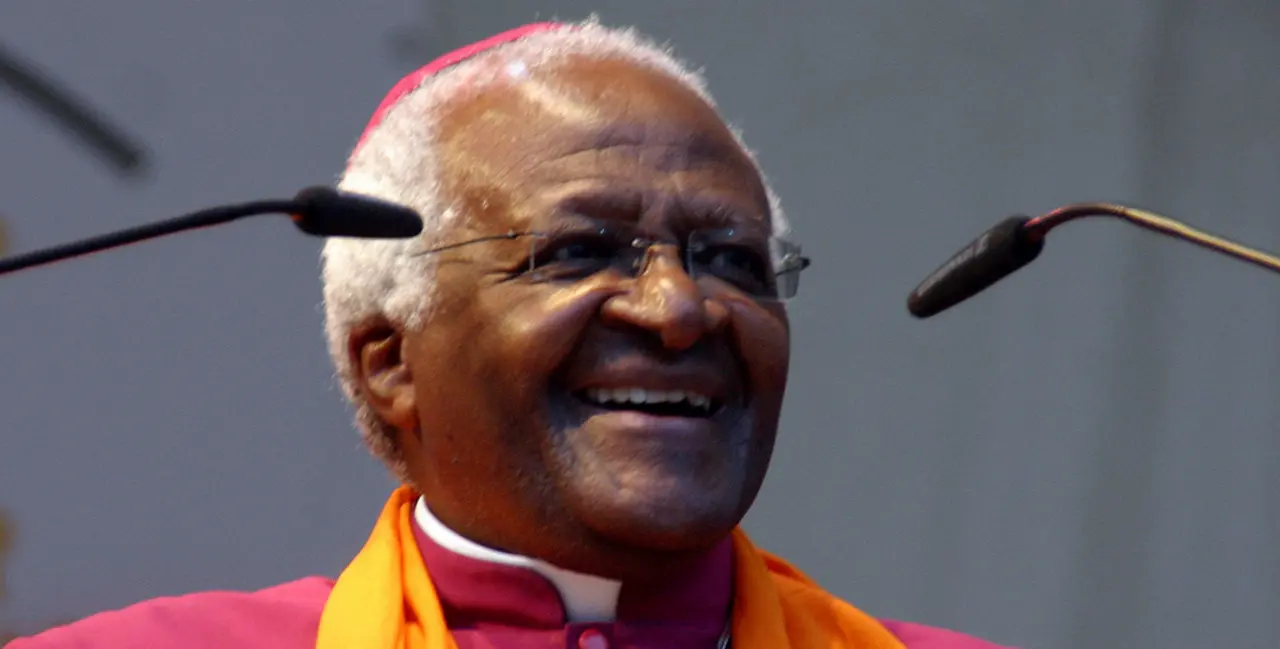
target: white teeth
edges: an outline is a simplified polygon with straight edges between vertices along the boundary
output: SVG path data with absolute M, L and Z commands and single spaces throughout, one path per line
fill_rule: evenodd
M 668 391 L 656 390 L 647 390 L 643 388 L 634 387 L 630 388 L 594 388 L 586 390 L 585 394 L 588 400 L 600 404 L 628 403 L 643 404 L 668 403 L 676 403 L 685 402 L 692 406 L 709 412 L 711 408 L 711 400 L 709 396 L 693 392 L 681 390 Z

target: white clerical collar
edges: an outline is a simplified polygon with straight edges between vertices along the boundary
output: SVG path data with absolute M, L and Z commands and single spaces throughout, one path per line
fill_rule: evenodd
M 498 551 L 481 545 L 464 537 L 450 529 L 435 517 L 420 496 L 415 508 L 415 520 L 427 536 L 442 548 L 473 559 L 533 570 L 549 581 L 558 590 L 569 622 L 612 622 L 616 616 L 617 604 L 621 586 L 620 582 L 586 574 L 568 571 L 539 560 Z

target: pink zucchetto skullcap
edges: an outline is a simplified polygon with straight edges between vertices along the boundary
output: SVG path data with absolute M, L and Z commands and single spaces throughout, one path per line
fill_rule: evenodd
M 556 29 L 569 27 L 565 24 L 552 22 L 540 22 L 526 25 L 508 30 L 449 52 L 402 78 L 388 93 L 375 111 L 355 147 L 358 150 L 373 131 L 382 121 L 388 111 L 401 100 L 419 87 L 431 76 L 445 69 L 498 46 L 512 42 L 531 34 Z

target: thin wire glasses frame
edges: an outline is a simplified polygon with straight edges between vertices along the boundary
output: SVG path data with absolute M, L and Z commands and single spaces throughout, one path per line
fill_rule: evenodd
M 684 269 L 695 281 L 705 276 L 719 281 L 758 300 L 785 301 L 797 295 L 800 273 L 812 264 L 798 244 L 776 236 L 767 237 L 767 252 L 761 249 L 763 241 L 760 237 L 744 239 L 740 230 L 733 228 L 690 231 L 681 250 Z M 617 269 L 634 278 L 648 265 L 650 248 L 659 245 L 676 245 L 671 242 L 628 236 L 606 226 L 567 231 L 510 231 L 442 245 L 415 252 L 413 256 L 431 255 L 485 242 L 515 240 L 525 238 L 530 240 L 528 273 L 534 278 L 549 279 L 583 278 L 608 269 Z

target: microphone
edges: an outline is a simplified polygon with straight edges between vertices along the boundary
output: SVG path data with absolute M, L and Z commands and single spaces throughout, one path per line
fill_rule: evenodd
M 220 206 L 161 221 L 6 258 L 0 260 L 0 275 L 183 231 L 213 226 L 252 216 L 268 214 L 287 214 L 301 231 L 314 236 L 364 238 L 411 238 L 421 233 L 423 225 L 420 215 L 414 210 L 405 206 L 367 196 L 338 191 L 327 187 L 313 187 L 302 190 L 293 199 L 267 200 Z
M 1038 217 L 1014 216 L 999 223 L 954 255 L 916 287 L 907 299 L 909 313 L 921 319 L 933 316 L 973 296 L 1036 259 L 1042 250 L 1046 236 L 1053 228 L 1078 218 L 1099 216 L 1114 217 L 1143 228 L 1192 243 L 1275 272 L 1280 273 L 1280 260 L 1276 257 L 1211 234 L 1206 233 L 1167 217 L 1141 209 L 1110 203 L 1091 202 L 1068 205 Z

